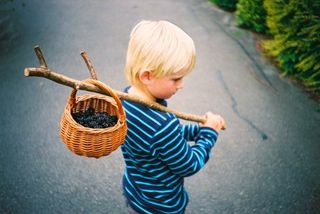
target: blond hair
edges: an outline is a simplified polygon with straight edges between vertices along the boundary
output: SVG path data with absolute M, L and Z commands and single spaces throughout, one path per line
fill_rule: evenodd
M 141 21 L 135 26 L 131 32 L 128 46 L 125 70 L 126 76 L 129 82 L 133 85 L 138 86 L 140 85 L 139 74 L 140 71 L 150 71 L 154 77 L 158 78 L 176 73 L 182 69 L 186 69 L 188 73 L 193 69 L 195 62 L 195 49 L 193 41 L 190 36 L 177 26 L 167 21 Z

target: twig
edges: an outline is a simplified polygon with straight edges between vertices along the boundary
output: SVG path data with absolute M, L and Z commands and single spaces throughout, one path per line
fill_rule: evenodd
M 92 79 L 98 80 L 97 79 L 97 75 L 92 63 L 90 59 L 89 58 L 88 54 L 84 51 L 83 52 L 82 50 L 81 55 L 84 60 L 91 75 Z
M 46 61 L 42 52 L 39 46 L 37 44 L 34 48 L 34 50 L 36 54 L 40 64 L 40 67 L 44 68 L 48 68 Z

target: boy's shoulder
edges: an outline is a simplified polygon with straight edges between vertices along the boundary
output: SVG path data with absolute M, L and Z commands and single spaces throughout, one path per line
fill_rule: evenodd
M 147 124 L 157 129 L 157 128 L 162 126 L 173 120 L 176 120 L 177 118 L 174 114 L 153 109 L 142 104 L 129 101 L 122 101 L 123 106 L 125 110 L 128 123 L 129 122 L 133 122 L 136 124 Z

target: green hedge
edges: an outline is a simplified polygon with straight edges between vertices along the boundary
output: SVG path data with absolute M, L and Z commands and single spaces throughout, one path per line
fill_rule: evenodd
M 263 46 L 268 54 L 274 57 L 278 62 L 284 73 L 285 74 L 293 75 L 307 86 L 317 91 L 320 91 L 320 0 L 265 0 L 264 3 L 267 13 L 267 24 L 274 39 L 263 42 Z
M 236 9 L 236 5 L 238 1 L 239 0 L 208 0 L 212 2 L 221 8 L 228 11 L 235 11 Z
M 266 11 L 263 6 L 263 0 L 256 0 L 252 1 L 246 0 L 239 0 L 237 4 L 236 17 L 236 21 L 238 26 L 249 29 L 250 30 L 261 33 L 266 33 L 268 32 L 268 28 L 266 24 Z

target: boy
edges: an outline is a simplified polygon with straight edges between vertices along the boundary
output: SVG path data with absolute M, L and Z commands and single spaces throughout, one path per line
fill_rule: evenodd
M 184 177 L 191 176 L 200 170 L 208 160 L 210 151 L 217 139 L 218 133 L 225 125 L 224 119 L 220 116 L 208 112 L 205 116 L 207 120 L 204 124 L 186 125 L 182 126 L 175 115 L 155 110 L 140 104 L 123 100 L 127 120 L 128 130 L 125 142 L 121 147 L 126 165 L 125 173 L 123 179 L 123 190 L 129 205 L 136 213 L 184 213 L 188 200 L 188 196 L 184 186 Z M 193 41 L 182 29 L 167 21 L 141 21 L 131 31 L 127 54 L 125 71 L 131 86 L 125 89 L 126 92 L 146 100 L 154 101 L 166 105 L 166 100 L 183 87 L 183 78 L 193 69 L 195 62 L 195 49 Z M 189 146 L 187 141 L 195 141 L 194 146 Z

